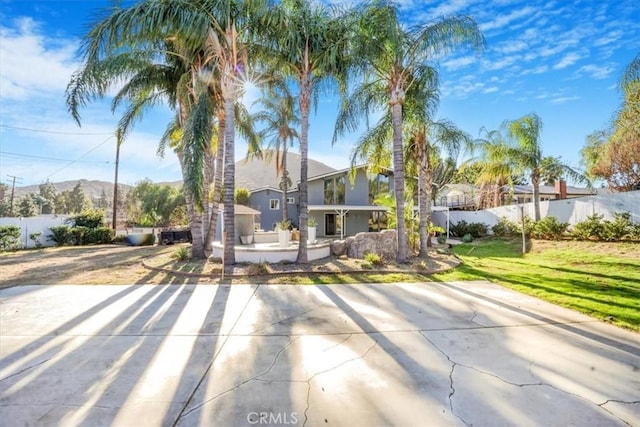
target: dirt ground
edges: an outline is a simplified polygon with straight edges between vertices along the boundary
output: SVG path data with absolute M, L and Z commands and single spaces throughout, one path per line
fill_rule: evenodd
M 0 253 L 0 288 L 9 286 L 35 284 L 45 285 L 56 284 L 173 284 L 196 283 L 219 283 L 221 276 L 222 266 L 219 262 L 191 260 L 180 262 L 171 257 L 182 245 L 138 247 L 115 245 L 47 248 Z M 363 260 L 331 257 L 302 266 L 292 263 L 266 264 L 239 264 L 225 269 L 226 283 L 286 283 L 291 281 L 286 278 L 296 273 L 303 275 L 333 275 L 340 272 L 362 272 L 370 269 Z M 434 251 L 427 262 L 415 259 L 407 265 L 400 265 L 390 262 L 374 269 L 385 274 L 393 272 L 414 274 L 418 272 L 425 274 L 453 267 L 459 262 L 455 257 Z

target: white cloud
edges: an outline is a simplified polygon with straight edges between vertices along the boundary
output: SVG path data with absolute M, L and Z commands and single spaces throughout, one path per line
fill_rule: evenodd
M 514 41 L 512 42 L 504 43 L 500 46 L 496 48 L 496 51 L 505 54 L 513 53 L 523 51 L 529 47 L 528 43 L 521 41 Z
M 482 93 L 488 94 L 490 93 L 494 93 L 499 91 L 499 88 L 495 86 L 493 86 L 488 88 L 487 88 L 483 90 L 482 89 Z
M 474 56 L 466 56 L 457 58 L 445 61 L 441 64 L 448 70 L 456 70 L 471 64 L 477 61 L 477 58 Z
M 603 36 L 595 40 L 594 39 L 593 45 L 596 46 L 603 46 L 608 45 L 616 41 L 622 37 L 624 33 L 620 30 L 614 30 Z
M 547 65 L 543 64 L 534 68 L 525 70 L 522 73 L 522 75 L 537 74 L 541 74 L 547 71 L 548 71 L 549 67 Z
M 434 18 L 439 18 L 443 16 L 447 16 L 458 13 L 466 8 L 473 3 L 473 0 L 453 0 L 449 2 L 444 2 L 433 8 L 429 8 L 427 12 L 429 17 Z
M 581 99 L 580 98 L 579 96 L 572 96 L 570 97 L 559 97 L 555 98 L 550 101 L 553 104 L 561 104 L 572 101 L 577 100 Z
M 553 66 L 553 68 L 557 70 L 562 69 L 563 69 L 572 65 L 582 57 L 578 54 L 574 52 L 570 53 L 566 54 L 560 61 Z
M 592 78 L 597 79 L 604 79 L 610 76 L 613 71 L 615 70 L 614 67 L 606 65 L 602 66 L 594 65 L 586 65 L 581 67 L 578 71 L 578 75 L 585 73 L 590 74 Z
M 531 15 L 536 10 L 532 7 L 528 6 L 518 10 L 515 10 L 508 14 L 499 15 L 489 22 L 480 25 L 480 29 L 483 31 L 488 31 L 495 28 L 501 28 L 506 26 L 517 19 Z
M 484 61 L 483 66 L 486 70 L 494 71 L 495 70 L 500 70 L 507 67 L 512 65 L 521 59 L 517 56 L 508 56 L 494 62 Z
M 73 40 L 54 39 L 48 38 L 38 32 L 37 25 L 29 18 L 23 18 L 16 21 L 14 28 L 0 26 L 0 56 L 1 60 L 0 75 L 0 95 L 3 100 L 25 100 L 34 96 L 54 95 L 64 91 L 72 73 L 77 69 L 79 64 L 74 59 L 77 43 Z

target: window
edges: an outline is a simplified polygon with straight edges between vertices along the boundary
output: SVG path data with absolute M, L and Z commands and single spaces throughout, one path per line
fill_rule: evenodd
M 345 204 L 345 175 L 340 175 L 340 176 L 324 179 L 324 204 L 328 205 L 341 204 Z
M 270 210 L 277 210 L 280 208 L 279 205 L 280 200 L 278 199 L 270 199 L 269 202 Z
M 287 204 L 295 204 L 295 198 L 293 197 L 288 197 L 287 200 Z
M 390 178 L 388 175 L 383 174 L 369 174 L 369 204 L 373 205 L 374 200 L 381 195 L 387 194 L 391 191 Z

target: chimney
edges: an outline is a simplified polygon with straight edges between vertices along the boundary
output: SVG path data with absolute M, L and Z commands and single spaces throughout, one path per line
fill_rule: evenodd
M 557 195 L 557 199 L 562 200 L 567 198 L 567 188 L 566 181 L 562 180 L 559 180 L 555 182 L 555 191 Z

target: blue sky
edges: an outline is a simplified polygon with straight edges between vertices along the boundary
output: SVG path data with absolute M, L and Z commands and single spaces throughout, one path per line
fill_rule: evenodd
M 487 49 L 481 56 L 465 50 L 439 59 L 441 99 L 438 117 L 450 119 L 473 136 L 478 136 L 479 128 L 497 129 L 505 119 L 515 119 L 531 112 L 537 113 L 543 121 L 542 145 L 544 155 L 560 156 L 565 163 L 580 167 L 580 151 L 588 134 L 606 126 L 621 100 L 616 85 L 625 68 L 640 50 L 640 5 L 637 0 L 518 1 L 450 0 L 446 2 L 423 0 L 400 0 L 399 4 L 408 26 L 455 14 L 468 14 L 478 22 L 487 40 Z M 81 39 L 99 9 L 110 4 L 105 0 L 0 0 L 0 181 L 7 183 L 8 175 L 20 177 L 22 186 L 80 178 L 113 181 L 115 149 L 114 129 L 117 117 L 112 116 L 107 103 L 97 102 L 82 110 L 82 128 L 78 127 L 66 111 L 63 94 L 71 74 L 80 67 L 76 52 Z M 141 123 L 124 143 L 121 154 L 120 182 L 132 184 L 147 177 L 157 182 L 181 180 L 181 173 L 175 156 L 169 151 L 163 159 L 155 155 L 159 138 L 172 114 L 168 109 L 158 108 Z M 311 119 L 310 157 L 337 168 L 348 167 L 352 147 L 359 134 L 348 135 L 332 147 L 331 140 L 337 105 L 332 97 L 324 97 Z M 244 146 L 239 143 L 235 159 L 242 158 Z

